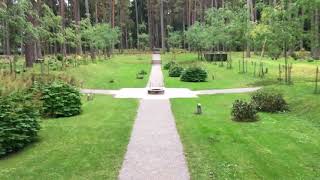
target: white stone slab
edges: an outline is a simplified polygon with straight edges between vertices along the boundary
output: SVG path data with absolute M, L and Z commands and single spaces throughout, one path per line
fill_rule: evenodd
M 148 92 L 149 88 L 125 88 L 115 92 L 114 98 L 126 98 L 145 99 L 162 99 L 181 98 L 196 98 L 198 97 L 196 93 L 196 92 L 190 90 L 185 88 L 163 88 L 165 92 L 161 95 L 152 95 L 148 94 Z

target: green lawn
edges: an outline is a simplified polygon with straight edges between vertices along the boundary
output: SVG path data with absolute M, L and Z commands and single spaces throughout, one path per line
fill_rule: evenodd
M 258 56 L 253 55 L 253 58 L 247 59 L 248 63 L 248 73 L 244 74 L 239 73 L 239 60 L 242 60 L 242 56 L 241 53 L 232 53 L 233 61 L 233 69 L 226 69 L 226 65 L 220 68 L 219 64 L 209 63 L 203 61 L 197 60 L 197 55 L 192 53 L 182 53 L 177 55 L 176 61 L 184 67 L 195 66 L 193 65 L 204 67 L 207 71 L 209 75 L 207 82 L 199 83 L 195 83 L 181 82 L 179 78 L 172 78 L 168 76 L 168 72 L 164 71 L 166 87 L 172 87 L 189 88 L 194 90 L 211 89 L 237 88 L 246 87 L 259 86 L 264 85 L 277 84 L 279 64 L 284 64 L 284 60 L 280 59 L 276 61 L 273 61 L 268 58 L 264 58 L 262 59 Z M 314 81 L 315 75 L 316 66 L 320 64 L 319 62 L 295 61 L 290 59 L 289 63 L 293 63 L 292 78 L 295 83 L 302 83 Z M 256 76 L 254 76 L 254 69 L 253 62 L 263 62 L 264 66 L 268 68 L 268 73 L 263 79 Z M 163 64 L 168 63 L 172 58 L 171 53 L 163 55 Z
M 301 86 L 292 88 L 284 87 L 279 87 L 287 94 L 286 97 L 290 105 L 291 112 L 279 114 L 275 114 L 259 113 L 259 121 L 254 123 L 238 123 L 231 120 L 231 111 L 232 103 L 237 99 L 248 99 L 249 95 L 242 94 L 226 95 L 202 96 L 198 99 L 175 99 L 171 101 L 173 110 L 176 120 L 178 130 L 183 143 L 192 179 L 316 179 L 320 177 L 320 124 L 319 120 L 320 114 L 319 108 L 320 104 L 320 95 L 314 95 Z M 197 103 L 201 103 L 204 108 L 204 114 L 199 116 L 193 114 Z
M 151 67 L 151 54 L 138 54 L 136 55 L 115 55 L 110 59 L 98 60 L 93 63 L 92 61 L 88 61 L 88 64 L 83 64 L 78 67 L 72 67 L 72 65 L 65 70 L 64 71 L 60 70 L 61 66 L 62 65 L 58 65 L 58 71 L 49 70 L 51 75 L 55 75 L 59 74 L 68 79 L 74 77 L 79 83 L 79 85 L 82 84 L 82 88 L 107 89 L 136 88 L 140 88 L 145 87 L 148 81 L 149 74 Z M 41 64 L 34 64 L 34 66 L 32 69 L 28 69 L 27 72 L 22 72 L 16 75 L 16 77 L 12 76 L 0 76 L 0 92 L 8 93 L 14 90 L 19 90 L 23 89 L 31 84 L 31 74 L 40 74 L 41 70 Z M 146 71 L 148 74 L 144 76 L 144 79 L 137 79 L 136 76 L 142 70 Z M 44 73 L 43 77 L 46 77 L 48 70 L 46 63 L 43 67 Z M 21 67 L 24 62 L 22 56 L 18 63 Z M 0 74 L 4 69 L 4 65 L 0 63 Z M 9 67 L 6 67 L 6 71 L 9 72 Z
M 228 70 L 224 67 L 204 62 L 198 61 L 195 54 L 186 53 L 177 56 L 177 61 L 185 67 L 195 64 L 202 66 L 210 73 L 208 82 L 200 83 L 191 83 L 181 82 L 176 78 L 165 76 L 166 86 L 171 87 L 187 87 L 191 89 L 211 89 L 232 88 L 254 86 L 266 86 L 273 87 L 283 92 L 290 107 L 290 112 L 277 114 L 259 113 L 259 121 L 252 123 L 238 123 L 231 120 L 231 110 L 233 102 L 237 99 L 250 99 L 249 94 L 237 94 L 202 96 L 197 99 L 175 99 L 171 100 L 178 130 L 183 143 L 192 179 L 316 179 L 320 177 L 320 124 L 319 119 L 320 95 L 313 94 L 314 86 L 315 68 L 320 62 L 295 61 L 289 60 L 293 65 L 293 76 L 294 85 L 287 86 L 277 82 L 279 62 L 283 64 L 283 59 L 276 61 L 272 61 L 266 58 L 262 59 L 269 71 L 265 78 L 254 77 L 251 62 L 258 62 L 262 61 L 256 56 L 248 60 L 248 74 L 239 74 L 238 61 L 242 56 L 238 53 L 234 53 L 233 70 Z M 202 103 L 204 110 L 204 115 L 195 115 L 196 103 Z M 165 63 L 172 57 L 168 54 L 164 56 Z M 214 73 L 215 81 L 210 78 Z
M 56 119 L 47 119 L 42 121 L 39 141 L 22 150 L 21 152 L 8 156 L 0 161 L 0 179 L 4 180 L 7 179 L 28 179 L 32 180 L 37 179 L 116 179 L 121 166 L 129 139 L 138 104 L 137 100 L 120 100 L 107 96 L 97 96 L 94 101 L 84 102 L 83 109 L 83 113 L 79 116 L 70 118 Z
M 108 60 L 102 62 L 92 63 L 88 65 L 83 65 L 78 68 L 69 69 L 67 73 L 69 73 L 75 77 L 79 80 L 84 82 L 84 88 L 109 89 L 134 88 L 138 88 L 145 87 L 149 78 L 147 74 L 143 80 L 136 78 L 136 74 L 143 70 L 150 73 L 151 63 L 151 55 L 115 55 L 112 59 Z M 115 82 L 110 83 L 111 79 Z

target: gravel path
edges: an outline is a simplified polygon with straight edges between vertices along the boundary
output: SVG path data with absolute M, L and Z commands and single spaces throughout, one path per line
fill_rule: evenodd
M 244 88 L 228 89 L 212 90 L 203 90 L 195 91 L 196 94 L 200 95 L 204 95 L 221 94 L 231 94 L 244 93 L 253 92 L 258 90 L 262 88 L 260 87 L 256 87 L 252 88 Z
M 169 99 L 140 99 L 140 105 L 127 151 L 119 176 L 119 180 L 142 180 L 146 179 L 167 180 L 181 180 L 190 179 L 187 166 L 179 136 L 177 132 L 175 123 Z M 163 77 L 160 64 L 153 64 L 148 86 L 157 87 L 162 87 L 163 83 Z M 160 60 L 160 55 L 153 55 L 153 60 Z

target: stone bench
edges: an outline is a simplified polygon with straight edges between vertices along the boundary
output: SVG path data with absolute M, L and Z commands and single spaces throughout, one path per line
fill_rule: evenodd
M 218 52 L 214 53 L 205 53 L 204 56 L 207 61 L 227 61 L 228 59 L 228 54 L 223 52 Z

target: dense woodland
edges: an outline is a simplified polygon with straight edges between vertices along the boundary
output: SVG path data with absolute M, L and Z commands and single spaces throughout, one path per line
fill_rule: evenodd
M 311 56 L 315 59 L 320 58 L 320 37 L 319 33 L 320 15 L 320 0 L 164 0 L 41 0 L 1 0 L 0 25 L 1 32 L 0 37 L 1 41 L 0 52 L 5 55 L 24 54 L 26 58 L 26 66 L 31 67 L 34 61 L 47 54 L 80 54 L 88 52 L 93 59 L 97 52 L 110 54 L 115 47 L 120 50 L 137 48 L 142 49 L 157 47 L 168 48 L 172 47 L 201 51 L 245 51 L 248 58 L 252 51 L 264 55 L 265 51 L 273 58 L 277 59 L 284 52 L 291 54 L 299 50 L 311 52 Z

